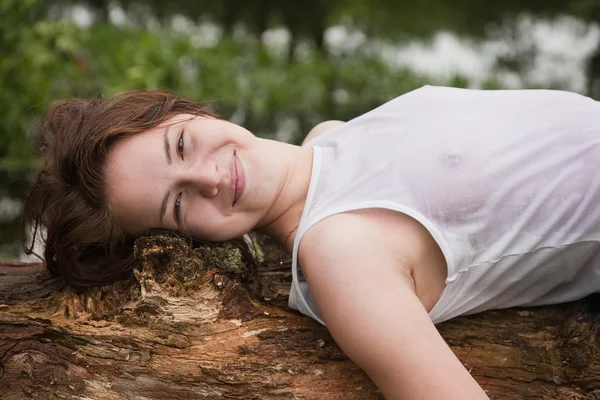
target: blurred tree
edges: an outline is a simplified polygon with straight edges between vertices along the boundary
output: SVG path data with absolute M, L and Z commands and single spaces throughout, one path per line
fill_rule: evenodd
M 1 0 L 0 5 L 0 88 L 0 158 L 10 155 L 14 157 L 29 155 L 29 143 L 27 136 L 32 124 L 53 95 L 64 96 L 72 94 L 68 87 L 80 77 L 79 71 L 81 66 L 78 62 L 79 41 L 85 36 L 85 32 L 78 32 L 74 25 L 65 21 L 54 21 L 46 18 L 46 11 L 38 0 Z
M 325 48 L 325 32 L 327 28 L 331 23 L 331 17 L 333 13 L 339 5 L 339 0 L 330 1 L 324 0 L 304 0 L 301 8 L 296 0 L 280 0 L 277 12 L 280 14 L 283 25 L 287 27 L 291 34 L 291 39 L 289 49 L 288 59 L 291 63 L 294 58 L 294 51 L 299 39 L 305 39 L 313 43 L 322 56 L 328 55 Z
M 485 1 L 475 0 L 415 0 L 411 1 L 393 0 L 344 0 L 344 5 L 337 11 L 349 17 L 353 25 L 372 37 L 387 37 L 394 40 L 401 40 L 416 36 L 428 37 L 443 29 L 474 38 L 485 38 L 492 31 L 504 31 L 504 37 L 516 44 L 520 41 L 523 32 L 519 30 L 518 17 L 527 13 L 537 19 L 542 18 L 552 19 L 562 15 L 569 15 L 577 17 L 590 24 L 600 22 L 600 0 L 489 0 Z M 498 59 L 498 67 L 521 73 L 532 65 L 538 50 L 532 46 L 519 47 L 515 46 L 512 52 Z M 598 84 L 600 77 L 600 40 L 597 49 L 589 60 L 587 70 L 589 95 L 600 96 L 600 88 Z
M 184 15 L 194 20 L 209 18 L 222 26 L 226 35 L 231 34 L 236 24 L 243 24 L 250 35 L 258 41 L 267 28 L 280 25 L 285 26 L 290 33 L 290 45 L 288 49 L 288 61 L 293 62 L 298 42 L 310 43 L 324 56 L 328 55 L 325 46 L 324 35 L 328 26 L 341 23 L 364 32 L 370 38 L 385 38 L 396 41 L 417 37 L 426 38 L 441 30 L 446 30 L 474 38 L 485 38 L 491 31 L 503 32 L 506 38 L 515 44 L 514 50 L 498 59 L 498 67 L 522 74 L 533 65 L 538 50 L 532 44 L 523 46 L 522 31 L 517 17 L 527 13 L 537 18 L 551 18 L 565 14 L 575 16 L 589 22 L 600 22 L 600 0 L 490 0 L 483 2 L 479 0 L 305 0 L 301 3 L 293 0 L 206 0 L 199 2 L 192 0 L 121 0 L 112 2 L 128 9 L 131 15 L 142 13 L 139 17 L 142 21 L 149 12 L 162 21 L 176 14 Z M 588 84 L 590 95 L 600 75 L 600 40 L 598 49 L 588 64 Z M 84 3 L 92 7 L 100 17 L 108 14 L 108 0 L 61 0 L 68 3 Z
M 359 29 L 369 36 L 397 41 L 417 36 L 425 38 L 444 28 L 472 37 L 485 37 L 493 26 L 502 26 L 518 39 L 520 33 L 515 26 L 516 16 L 524 12 L 550 18 L 566 13 L 590 22 L 600 20 L 600 3 L 596 0 L 490 0 L 484 3 L 477 0 L 370 0 L 306 0 L 301 3 L 291 0 L 171 0 L 119 0 L 1 0 L 0 5 L 0 108 L 0 157 L 29 154 L 27 133 L 51 100 L 64 97 L 112 94 L 123 90 L 157 88 L 170 89 L 196 99 L 219 99 L 219 106 L 224 114 L 260 133 L 272 133 L 284 125 L 299 136 L 322 118 L 346 119 L 429 80 L 385 65 L 376 51 L 361 48 L 358 53 L 333 57 L 326 47 L 324 37 L 327 27 L 337 24 Z M 165 22 L 157 29 L 148 29 L 143 23 L 149 14 L 164 22 L 178 13 L 195 21 L 206 19 L 219 22 L 225 33 L 217 45 L 209 44 L 198 34 L 191 37 L 173 32 Z M 48 17 L 48 10 L 63 10 L 71 4 L 84 4 L 94 11 L 95 22 L 89 29 L 79 28 L 72 23 Z M 285 26 L 290 31 L 290 43 L 283 58 L 260 43 L 264 30 L 277 26 Z M 535 55 L 536 48 L 525 47 L 499 61 L 503 67 L 521 71 Z M 122 5 L 138 23 L 117 27 L 107 22 L 112 7 Z M 588 67 L 590 93 L 597 91 L 600 74 L 600 44 Z M 237 23 L 246 27 L 248 35 L 241 37 L 232 35 Z M 467 84 L 461 78 L 445 84 Z M 308 44 L 302 52 L 296 51 L 299 43 Z M 488 85 L 498 85 L 491 78 Z
M 8 10 L 8 14 L 21 10 L 10 18 L 11 24 L 2 24 L 3 56 L 0 60 L 0 83 L 4 89 L 0 94 L 0 106 L 4 110 L 0 127 L 0 158 L 8 156 L 18 157 L 30 154 L 28 134 L 52 100 L 73 96 L 95 97 L 101 94 L 108 96 L 128 90 L 158 88 L 172 90 L 194 99 L 216 99 L 215 107 L 226 117 L 231 117 L 257 134 L 269 136 L 286 129 L 288 137 L 299 139 L 315 124 L 326 118 L 348 119 L 428 81 L 404 70 L 391 68 L 376 56 L 359 56 L 355 58 L 334 60 L 323 57 L 323 49 L 309 50 L 291 64 L 251 37 L 239 38 L 223 37 L 216 46 L 199 43 L 196 38 L 174 32 L 165 27 L 151 30 L 141 26 L 119 27 L 98 21 L 89 28 L 80 28 L 66 21 L 49 19 L 39 0 L 9 0 L 19 5 Z M 299 35 L 323 35 L 316 27 Z
M 96 16 L 99 20 L 103 22 L 107 22 L 109 18 L 109 10 L 110 0 L 84 0 L 83 2 L 79 2 L 79 4 L 86 4 L 95 12 Z
M 205 0 L 200 5 L 194 0 L 181 0 L 169 2 L 158 0 L 122 0 L 121 4 L 130 10 L 136 5 L 143 4 L 149 6 L 153 11 L 155 15 L 162 19 L 176 14 L 180 14 L 195 20 L 205 17 L 211 18 L 219 23 L 223 28 L 226 34 L 231 34 L 236 23 L 242 23 L 255 38 L 259 39 L 264 32 L 272 26 L 283 25 L 289 30 L 291 37 L 291 44 L 288 59 L 292 62 L 294 49 L 299 39 L 306 39 L 313 43 L 320 52 L 325 55 L 324 38 L 324 33 L 328 25 L 330 17 L 339 5 L 339 0 L 305 0 L 300 4 L 294 0 L 252 0 L 248 1 L 236 0 Z

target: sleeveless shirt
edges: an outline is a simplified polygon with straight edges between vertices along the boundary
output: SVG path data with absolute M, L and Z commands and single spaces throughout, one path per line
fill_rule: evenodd
M 600 103 L 578 94 L 549 90 L 473 90 L 426 86 L 394 99 L 377 108 L 315 138 L 305 145 L 313 150 L 312 173 L 307 197 L 293 246 L 292 281 L 288 305 L 325 325 L 297 261 L 299 244 L 305 232 L 326 217 L 351 210 L 381 208 L 406 214 L 422 224 L 440 247 L 447 264 L 446 288 L 430 313 L 431 321 L 438 323 L 457 316 L 491 309 L 549 304 L 575 300 L 600 290 Z

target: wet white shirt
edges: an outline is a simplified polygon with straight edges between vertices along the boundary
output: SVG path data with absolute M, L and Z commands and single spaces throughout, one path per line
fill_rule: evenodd
M 293 279 L 288 305 L 324 324 L 297 261 L 298 248 L 304 233 L 326 216 L 351 210 L 370 208 L 384 208 L 404 213 L 419 221 L 430 233 L 443 252 L 448 268 L 445 291 L 430 313 L 433 323 L 489 309 L 548 304 L 576 300 L 600 289 L 600 103 L 575 93 L 545 90 L 482 91 L 426 86 L 399 97 L 312 140 L 306 146 L 314 149 L 312 173 L 307 200 L 293 247 Z

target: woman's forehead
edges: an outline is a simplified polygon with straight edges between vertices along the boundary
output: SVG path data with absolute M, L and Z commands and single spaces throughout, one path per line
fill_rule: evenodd
M 195 119 L 200 119 L 205 117 L 203 117 L 190 114 L 179 114 L 172 116 L 163 122 L 159 124 L 152 129 L 157 130 L 163 130 L 169 126 L 181 124 Z
M 149 131 L 125 138 L 115 143 L 109 152 L 106 167 L 107 193 L 109 206 L 118 218 L 124 222 L 141 219 L 149 222 L 153 220 L 153 212 L 160 197 L 164 193 L 165 181 L 165 171 L 166 161 L 160 136 L 157 131 Z

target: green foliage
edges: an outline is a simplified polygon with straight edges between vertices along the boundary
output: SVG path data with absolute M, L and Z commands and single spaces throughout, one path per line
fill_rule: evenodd
M 109 96 L 126 91 L 144 89 L 159 89 L 170 90 L 195 100 L 206 102 L 227 118 L 236 115 L 236 120 L 258 134 L 265 136 L 272 135 L 281 121 L 292 117 L 298 122 L 291 127 L 291 135 L 299 140 L 313 125 L 327 118 L 349 119 L 389 99 L 427 82 L 405 70 L 388 68 L 379 58 L 366 56 L 347 58 L 329 59 L 313 48 L 289 64 L 286 57 L 251 38 L 235 39 L 227 35 L 214 46 L 203 45 L 199 37 L 180 34 L 167 29 L 149 29 L 137 26 L 120 28 L 106 23 L 98 23 L 85 30 L 63 20 L 51 20 L 36 12 L 39 5 L 35 0 L 24 2 L 9 0 L 21 11 L 19 19 L 8 25 L 2 25 L 7 32 L 2 44 L 7 50 L 0 61 L 0 108 L 4 110 L 0 127 L 0 158 L 26 156 L 30 151 L 30 132 L 50 103 L 61 98 Z
M 490 23 L 498 23 L 523 11 L 546 16 L 570 13 L 589 20 L 600 17 L 600 8 L 596 0 L 550 0 L 543 2 L 532 0 L 417 0 L 413 1 L 361 0 L 305 0 L 300 7 L 295 0 L 205 0 L 199 6 L 197 1 L 122 0 L 116 3 L 105 0 L 62 0 L 58 1 L 30 0 L 0 0 L 0 98 L 0 158 L 28 156 L 31 152 L 31 131 L 51 102 L 60 98 L 108 96 L 125 91 L 140 89 L 167 89 L 196 100 L 206 101 L 226 118 L 232 118 L 259 135 L 268 136 L 285 128 L 297 142 L 315 123 L 331 118 L 347 120 L 389 99 L 426 83 L 440 83 L 463 87 L 470 85 L 468 77 L 457 75 L 444 82 L 436 82 L 403 69 L 389 67 L 374 50 L 362 49 L 350 56 L 331 56 L 324 50 L 323 35 L 328 24 L 339 23 L 360 29 L 370 37 L 405 38 L 417 35 L 425 37 L 443 28 L 471 35 L 481 35 Z M 182 14 L 195 20 L 210 19 L 219 23 L 224 33 L 217 43 L 205 43 L 201 34 L 182 34 L 167 28 L 169 19 L 173 14 Z M 72 3 L 85 4 L 95 10 L 96 22 L 90 28 L 81 28 L 65 20 L 48 18 L 48 9 L 57 15 Z M 260 36 L 267 26 L 286 25 L 291 33 L 291 47 L 277 50 L 263 45 Z M 106 22 L 111 4 L 122 4 L 138 22 L 119 27 Z M 158 28 L 147 28 L 143 18 L 151 12 L 161 21 Z M 242 38 L 232 33 L 235 22 L 243 22 L 248 34 Z M 492 76 L 483 86 L 491 88 L 499 86 Z
M 28 136 L 33 124 L 52 98 L 68 96 L 74 94 L 73 85 L 84 77 L 76 58 L 87 33 L 78 29 L 71 23 L 64 21 L 53 21 L 44 18 L 45 14 L 36 0 L 1 0 L 0 5 L 0 88 L 0 158 L 8 156 L 16 157 L 27 156 L 30 151 Z

